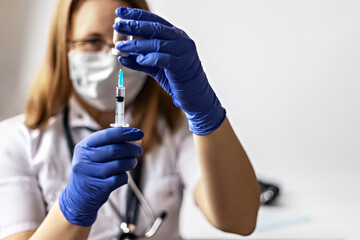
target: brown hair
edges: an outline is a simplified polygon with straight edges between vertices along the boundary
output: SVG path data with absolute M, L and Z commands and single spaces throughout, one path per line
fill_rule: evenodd
M 50 118 L 62 112 L 67 105 L 72 91 L 72 84 L 69 78 L 69 74 L 67 54 L 67 42 L 70 26 L 71 15 L 75 6 L 82 0 L 58 0 L 53 16 L 49 36 L 45 59 L 38 73 L 33 82 L 25 112 L 25 124 L 29 129 L 45 128 L 47 123 Z M 157 84 L 155 80 L 150 77 L 133 105 L 136 110 L 133 117 L 132 127 L 143 129 L 145 135 L 142 144 L 145 151 L 149 149 L 156 143 L 162 142 L 155 122 L 162 116 L 173 132 L 176 128 L 182 112 L 172 104 L 171 97 Z M 118 0 L 134 8 L 150 10 L 145 0 Z

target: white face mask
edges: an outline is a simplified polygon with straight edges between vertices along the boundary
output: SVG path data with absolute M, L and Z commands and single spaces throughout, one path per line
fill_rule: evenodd
M 90 53 L 73 51 L 68 53 L 69 69 L 70 78 L 72 81 L 75 91 L 89 104 L 99 110 L 104 111 L 114 110 L 116 105 L 115 92 L 117 84 L 119 67 L 116 56 L 112 55 L 111 53 L 99 52 L 88 52 Z M 126 88 L 125 103 L 128 104 L 132 102 L 137 96 L 144 85 L 147 77 L 146 73 L 136 71 L 123 67 L 124 75 L 124 84 Z

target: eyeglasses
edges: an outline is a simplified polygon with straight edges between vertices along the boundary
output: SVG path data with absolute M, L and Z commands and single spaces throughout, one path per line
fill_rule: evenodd
M 109 43 L 106 41 L 102 39 L 96 38 L 92 39 L 88 39 L 74 40 L 68 41 L 68 43 L 70 51 L 75 50 L 75 51 L 86 52 L 109 52 L 113 47 L 114 49 L 114 45 L 113 43 Z M 126 38 L 126 36 L 124 36 L 124 41 Z

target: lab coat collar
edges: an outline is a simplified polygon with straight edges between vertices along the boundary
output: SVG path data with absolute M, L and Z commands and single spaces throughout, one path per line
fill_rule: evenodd
M 72 94 L 69 100 L 69 125 L 71 129 L 76 128 L 81 128 L 86 127 L 97 130 L 103 129 L 101 127 L 89 114 L 81 105 Z M 132 118 L 131 115 L 132 112 L 130 107 L 129 109 L 127 106 L 126 111 L 125 118 L 125 122 L 130 123 Z
M 101 128 L 100 126 L 88 113 L 81 105 L 72 94 L 69 101 L 69 125 L 71 129 L 73 128 L 88 127 L 93 129 L 100 130 Z

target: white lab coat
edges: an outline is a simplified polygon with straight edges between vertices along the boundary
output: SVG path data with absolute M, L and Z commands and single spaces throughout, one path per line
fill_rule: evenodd
M 35 130 L 30 130 L 23 124 L 24 116 L 20 115 L 0 123 L 0 239 L 18 232 L 36 229 L 41 223 L 61 192 L 66 187 L 71 169 L 71 159 L 65 136 L 63 124 L 63 113 L 50 119 L 49 125 L 45 131 Z M 153 239 L 181 239 L 179 232 L 179 212 L 182 200 L 182 192 L 185 185 L 191 192 L 200 178 L 200 171 L 192 137 L 188 130 L 185 120 L 183 126 L 172 135 L 164 122 L 159 122 L 160 133 L 163 137 L 163 143 L 154 149 L 145 157 L 142 174 L 143 193 L 155 215 L 158 216 L 163 210 L 167 210 L 167 217 Z M 108 239 L 118 233 L 120 221 L 119 217 L 107 202 L 100 208 L 97 219 L 92 228 L 89 239 Z M 101 128 L 97 124 L 78 103 L 75 99 L 71 97 L 70 102 L 69 120 L 70 130 L 75 144 L 91 133 L 82 127 L 86 126 L 97 129 Z M 113 192 L 110 197 L 120 211 L 124 216 L 127 185 L 121 187 Z M 140 207 L 139 212 L 138 229 L 141 233 L 146 227 L 146 219 L 143 211 Z

